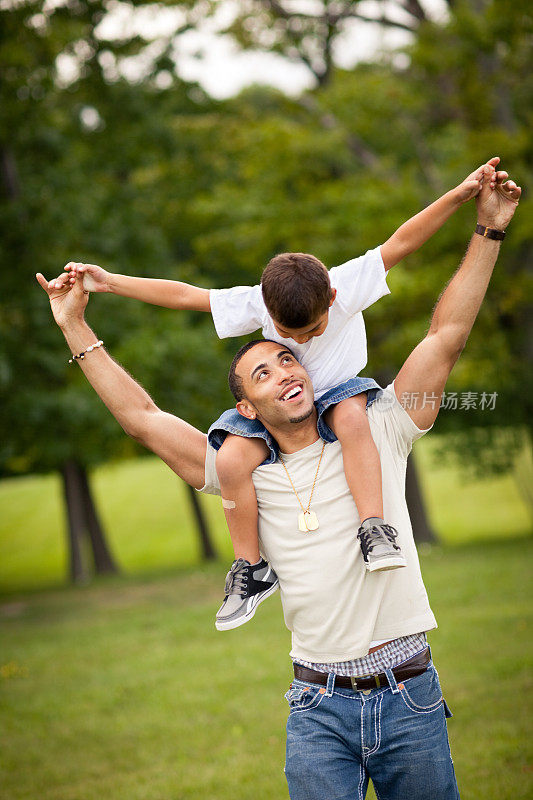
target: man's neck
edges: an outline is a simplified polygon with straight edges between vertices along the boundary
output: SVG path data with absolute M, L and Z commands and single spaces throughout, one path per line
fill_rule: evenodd
M 317 429 L 317 417 L 315 412 L 307 419 L 298 423 L 290 423 L 290 427 L 276 428 L 277 429 L 267 428 L 276 441 L 281 451 L 288 454 L 294 453 L 314 443 L 320 438 Z

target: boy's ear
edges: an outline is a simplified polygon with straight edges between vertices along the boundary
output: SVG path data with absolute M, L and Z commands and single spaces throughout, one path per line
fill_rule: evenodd
M 238 413 L 247 418 L 252 420 L 256 418 L 257 414 L 255 408 L 248 400 L 244 399 L 236 403 L 236 409 Z
M 331 299 L 329 305 L 330 308 L 332 306 L 334 302 L 336 297 L 337 291 L 335 288 L 332 288 L 331 291 Z

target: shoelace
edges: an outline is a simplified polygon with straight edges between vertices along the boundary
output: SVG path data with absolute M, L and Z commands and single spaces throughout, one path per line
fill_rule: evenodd
M 372 526 L 368 528 L 359 530 L 358 535 L 361 541 L 361 546 L 365 556 L 373 549 L 375 545 L 382 543 L 384 539 L 392 544 L 395 549 L 400 550 L 400 548 L 396 543 L 397 533 L 393 527 L 386 524 L 378 526 Z
M 240 558 L 233 563 L 226 577 L 225 586 L 225 595 L 227 596 L 231 594 L 242 594 L 246 591 L 248 579 L 247 574 L 249 565 L 244 559 Z

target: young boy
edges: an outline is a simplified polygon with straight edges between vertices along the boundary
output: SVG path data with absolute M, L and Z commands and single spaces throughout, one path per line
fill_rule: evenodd
M 86 290 L 96 292 L 110 292 L 166 307 L 211 312 L 219 338 L 244 335 L 261 328 L 265 338 L 284 343 L 312 376 L 316 402 L 326 409 L 326 425 L 319 432 L 324 441 L 340 440 L 346 479 L 358 511 L 360 525 L 357 536 L 360 541 L 365 567 L 369 571 L 395 569 L 406 565 L 393 527 L 384 522 L 380 459 L 371 434 L 365 411 L 380 387 L 374 380 L 356 377 L 367 361 L 363 310 L 389 292 L 385 278 L 389 269 L 428 240 L 461 205 L 477 195 L 484 180 L 492 182 L 498 159 L 491 159 L 457 186 L 401 226 L 382 246 L 329 271 L 315 256 L 299 253 L 284 253 L 273 258 L 263 272 L 260 286 L 217 290 L 209 290 L 174 281 L 139 278 L 112 274 L 97 266 L 69 263 L 55 283 L 57 288 L 81 275 Z M 259 553 L 256 498 L 251 473 L 261 464 L 275 459 L 266 443 L 269 435 L 241 394 L 235 376 L 231 387 L 237 401 L 236 409 L 225 412 L 209 431 L 210 442 L 217 448 L 217 466 L 225 513 L 236 557 L 226 580 L 224 601 L 216 616 L 216 628 L 222 630 L 238 627 L 253 617 L 258 605 L 278 588 L 277 576 Z M 319 526 L 312 508 L 312 487 L 304 499 L 294 492 L 298 529 L 306 536 Z M 281 388 L 279 401 L 290 403 L 302 391 L 296 382 L 289 382 Z M 264 372 L 260 372 L 252 379 L 260 381 Z

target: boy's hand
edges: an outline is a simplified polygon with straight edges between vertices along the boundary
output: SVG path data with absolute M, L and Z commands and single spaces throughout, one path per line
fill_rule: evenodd
M 496 174 L 495 170 L 500 160 L 500 157 L 493 157 L 465 178 L 463 182 L 453 190 L 456 201 L 460 205 L 467 202 L 478 195 L 485 182 L 489 183 L 491 188 L 494 188 L 496 181 Z
M 69 262 L 63 269 L 70 274 L 66 277 L 69 285 L 73 286 L 77 278 L 82 278 L 83 286 L 83 290 L 91 292 L 107 292 L 111 291 L 109 281 L 110 273 L 97 265 L 74 262 Z M 56 284 L 59 279 L 56 279 Z

